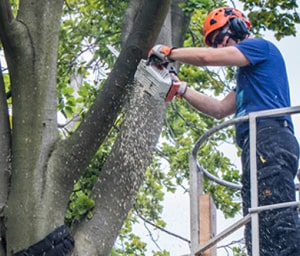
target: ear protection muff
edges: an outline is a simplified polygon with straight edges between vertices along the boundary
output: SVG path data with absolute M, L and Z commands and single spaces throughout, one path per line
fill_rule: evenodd
M 229 22 L 230 29 L 232 34 L 231 37 L 236 40 L 241 40 L 245 39 L 246 36 L 249 35 L 249 31 L 247 26 L 245 22 L 245 21 L 240 18 L 232 18 L 234 19 L 230 19 Z
M 251 26 L 251 23 L 243 13 L 237 9 L 232 7 L 220 7 L 210 12 L 205 19 L 203 27 L 205 45 L 212 46 L 211 38 L 213 34 L 213 32 L 221 29 L 223 31 L 226 27 L 227 31 L 231 25 L 230 32 L 224 32 L 232 34 L 231 38 L 237 42 L 246 38 L 246 36 L 250 34 L 249 30 Z

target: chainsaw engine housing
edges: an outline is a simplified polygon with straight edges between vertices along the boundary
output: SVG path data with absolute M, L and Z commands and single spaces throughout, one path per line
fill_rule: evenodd
M 168 93 L 173 84 L 172 77 L 168 69 L 161 65 L 152 64 L 147 62 L 147 60 L 141 60 L 137 68 L 134 79 L 138 82 L 139 86 L 141 86 L 143 91 L 148 94 L 157 99 L 161 99 L 165 100 Z

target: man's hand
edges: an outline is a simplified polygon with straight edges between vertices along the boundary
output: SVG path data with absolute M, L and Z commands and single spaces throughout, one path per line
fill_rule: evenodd
M 169 46 L 158 44 L 159 45 L 155 45 L 149 52 L 148 57 L 149 59 L 160 63 L 161 64 L 172 62 L 174 62 L 174 60 L 170 59 L 169 56 L 174 48 L 169 47 Z
M 166 96 L 165 101 L 166 102 L 170 102 L 176 96 L 181 99 L 185 93 L 187 89 L 187 83 L 185 81 L 181 81 L 175 76 L 173 76 L 177 78 L 178 79 L 174 80 L 172 85 L 169 90 L 169 91 Z

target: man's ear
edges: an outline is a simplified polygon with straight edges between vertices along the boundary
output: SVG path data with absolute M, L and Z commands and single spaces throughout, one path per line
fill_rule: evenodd
M 230 20 L 230 29 L 234 36 L 238 37 L 238 39 L 243 39 L 247 36 L 245 35 L 249 35 L 249 31 L 247 26 L 244 20 L 243 20 L 239 18 L 234 18 Z

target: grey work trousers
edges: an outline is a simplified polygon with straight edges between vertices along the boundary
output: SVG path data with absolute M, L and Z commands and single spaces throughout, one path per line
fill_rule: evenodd
M 257 162 L 258 194 L 259 206 L 295 201 L 295 188 L 294 179 L 298 169 L 299 151 L 299 146 L 297 140 L 288 127 L 283 127 L 280 125 L 271 125 L 257 128 L 257 148 L 256 152 Z M 259 213 L 259 229 L 260 237 L 259 241 L 260 247 L 260 256 L 300 256 L 300 221 L 298 216 L 297 207 L 290 207 L 264 211 Z M 242 148 L 242 166 L 243 170 L 242 179 L 242 185 L 243 211 L 244 215 L 248 214 L 248 210 L 251 206 L 250 179 L 250 166 L 249 141 L 246 141 Z M 245 237 L 248 254 L 252 256 L 251 227 L 251 222 L 245 226 Z

